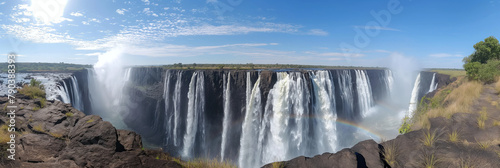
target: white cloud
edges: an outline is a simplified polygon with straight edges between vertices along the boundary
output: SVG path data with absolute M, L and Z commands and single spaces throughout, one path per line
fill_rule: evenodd
M 400 31 L 402 30 L 387 27 L 373 26 L 354 26 L 355 28 L 366 29 L 380 30 L 395 31 Z
M 312 51 L 304 52 L 304 53 L 313 56 L 330 57 L 361 57 L 366 55 L 359 53 L 351 53 L 335 52 L 326 52 L 320 53 Z
M 79 17 L 83 16 L 83 14 L 79 12 L 71 12 L 70 15 L 72 16 Z
M 431 54 L 428 56 L 434 57 L 438 57 L 442 58 L 447 57 L 464 57 L 464 56 L 460 54 L 456 54 L 442 53 L 434 53 L 436 54 Z
M 148 0 L 140 0 L 146 4 L 144 5 L 150 5 L 150 1 Z
M 121 8 L 123 9 L 117 9 L 116 12 L 117 13 L 121 15 L 125 15 L 123 14 L 129 10 L 125 9 Z
M 90 56 L 98 56 L 104 53 L 99 52 L 96 52 L 94 53 L 80 54 L 75 54 L 77 55 Z
M 327 36 L 329 33 L 323 30 L 319 29 L 312 29 L 308 32 L 306 33 L 309 35 L 323 36 Z
M 0 27 L 6 31 L 6 33 L 7 33 L 15 36 L 21 40 L 24 41 L 31 41 L 35 43 L 63 43 L 67 42 L 72 39 L 68 36 L 70 35 L 59 34 L 55 34 L 55 29 L 48 27 L 27 26 L 27 27 L 22 26 L 18 25 L 3 25 Z
M 1 2 L 0 5 L 3 5 L 7 2 Z
M 101 23 L 101 21 L 95 18 L 91 18 L 91 20 L 90 18 L 88 22 L 92 22 Z

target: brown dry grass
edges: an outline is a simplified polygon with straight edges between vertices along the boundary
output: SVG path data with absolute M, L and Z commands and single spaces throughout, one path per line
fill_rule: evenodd
M 4 144 L 10 141 L 10 137 L 11 133 L 9 133 L 7 129 L 8 129 L 8 126 L 7 125 L 3 125 L 1 126 L 0 127 L 0 143 L 3 144 Z
M 498 76 L 497 81 L 495 84 L 495 89 L 499 95 L 500 93 L 500 76 L 499 78 Z
M 441 117 L 450 118 L 453 114 L 461 112 L 468 113 L 472 112 L 470 108 L 475 100 L 479 97 L 483 89 L 483 84 L 475 81 L 465 81 L 460 85 L 451 91 L 445 98 L 439 107 L 435 108 L 432 108 L 427 111 L 422 113 L 419 117 L 414 123 L 412 130 L 417 130 L 421 128 L 429 128 L 430 126 L 429 122 L 429 118 Z M 438 94 L 443 94 L 442 92 Z

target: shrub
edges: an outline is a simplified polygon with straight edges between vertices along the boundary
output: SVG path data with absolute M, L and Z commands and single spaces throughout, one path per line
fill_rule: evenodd
M 471 80 L 478 80 L 479 78 L 478 73 L 479 75 L 479 70 L 482 66 L 481 67 L 481 63 L 477 62 L 470 62 L 463 65 L 463 66 L 466 71 L 466 74 L 470 81 Z
M 38 87 L 34 87 L 26 85 L 24 85 L 20 90 L 19 88 L 18 92 L 27 96 L 28 96 L 33 99 L 36 98 L 45 98 L 45 91 Z
M 432 168 L 436 167 L 436 165 L 438 161 L 437 157 L 433 154 L 425 156 L 424 155 L 423 162 L 423 167 L 428 168 Z
M 480 129 L 484 129 L 485 127 L 485 121 L 487 120 L 488 116 L 487 112 L 486 107 L 482 107 L 484 108 L 479 112 L 480 116 L 478 116 L 477 121 L 478 126 Z
M 94 119 L 90 119 L 86 121 L 86 123 L 90 123 L 94 121 Z
M 39 132 L 45 132 L 45 130 L 44 130 L 42 125 L 38 125 L 34 127 L 33 126 L 33 130 Z
M 272 168 L 283 168 L 284 167 L 283 162 L 273 162 L 272 164 Z
M 476 141 L 478 145 L 481 149 L 486 149 L 491 146 L 491 142 L 487 141 L 482 141 L 484 142 L 478 141 L 476 139 Z
M 384 160 L 390 167 L 394 167 L 398 165 L 396 159 L 398 155 L 398 147 L 394 140 L 391 142 L 387 143 L 386 147 L 385 145 L 384 147 L 383 154 Z
M 63 135 L 58 133 L 52 133 L 51 131 L 50 135 L 58 139 L 63 139 Z
M 458 142 L 459 136 L 459 134 L 457 130 L 456 130 L 452 131 L 452 132 L 448 134 L 450 142 Z
M 67 112 L 65 115 L 68 117 L 72 117 L 74 114 L 70 112 Z
M 410 118 L 407 116 L 406 115 L 403 119 L 403 123 L 400 128 L 399 131 L 400 134 L 405 134 L 411 131 L 411 127 Z
M 489 60 L 487 63 L 482 65 L 478 72 L 478 79 L 486 83 L 493 83 L 500 74 L 500 61 L 498 60 Z
M 424 132 L 424 139 L 422 139 L 422 143 L 423 142 L 425 146 L 432 147 L 437 140 L 438 135 L 437 134 L 437 130 L 432 131 L 428 130 Z

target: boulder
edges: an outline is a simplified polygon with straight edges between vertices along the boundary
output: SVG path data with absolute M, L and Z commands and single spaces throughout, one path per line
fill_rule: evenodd
M 132 150 L 137 149 L 141 149 L 142 147 L 142 141 L 140 135 L 134 132 L 126 130 L 117 130 L 118 137 L 118 141 L 121 146 L 123 146 L 123 150 L 129 151 Z
M 59 152 L 64 149 L 66 145 L 64 141 L 56 138 L 49 135 L 43 134 L 26 134 L 19 139 L 20 145 L 16 147 L 18 152 L 16 156 L 19 160 L 29 162 L 43 162 L 47 161 L 52 158 L 57 157 Z

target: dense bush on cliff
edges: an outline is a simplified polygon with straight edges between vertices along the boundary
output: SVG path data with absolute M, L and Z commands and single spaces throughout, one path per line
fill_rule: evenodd
M 500 76 L 500 43 L 495 37 L 491 36 L 480 42 L 479 42 L 474 45 L 474 49 L 475 49 L 474 53 L 467 57 L 463 58 L 464 64 L 464 68 L 467 72 L 468 78 L 472 80 L 479 80 L 484 82 L 489 83 L 493 82 L 497 76 Z

